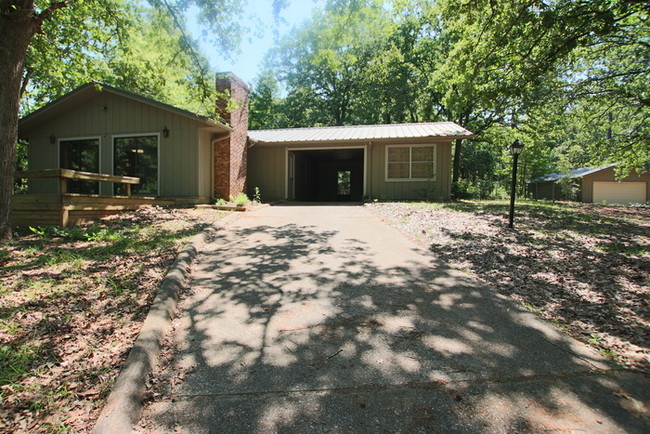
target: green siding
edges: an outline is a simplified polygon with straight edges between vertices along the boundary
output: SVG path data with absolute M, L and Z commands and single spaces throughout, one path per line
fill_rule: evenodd
M 386 200 L 422 200 L 426 199 L 439 200 L 445 200 L 450 198 L 451 172 L 451 145 L 447 142 L 428 142 L 419 141 L 411 144 L 436 144 L 436 176 L 434 181 L 386 181 L 386 146 L 394 143 L 376 143 L 371 145 L 369 164 L 370 177 L 369 182 L 368 197 Z M 400 142 L 394 144 L 407 145 L 410 143 Z
M 287 175 L 286 160 L 287 149 L 293 149 L 351 147 L 366 147 L 368 154 L 366 158 L 366 197 L 390 200 L 408 199 L 413 200 L 436 199 L 449 199 L 451 190 L 451 141 L 425 139 L 409 140 L 402 139 L 394 142 L 350 142 L 322 143 L 306 145 L 292 143 L 288 146 L 282 145 L 271 146 L 258 144 L 249 149 L 248 164 L 248 188 L 251 195 L 255 186 L 260 186 L 264 200 L 279 199 L 286 198 L 285 183 Z M 408 145 L 410 144 L 436 144 L 436 181 L 385 181 L 385 175 L 386 145 Z
M 266 148 L 259 146 L 253 146 L 248 153 L 248 168 L 247 172 L 248 178 L 248 193 L 251 198 L 255 187 L 259 187 L 263 201 L 285 199 L 286 155 L 286 147 L 278 147 Z
M 115 135 L 159 134 L 159 194 L 164 197 L 194 197 L 204 195 L 206 182 L 208 191 L 210 179 L 199 181 L 198 177 L 210 172 L 199 168 L 201 157 L 199 147 L 199 130 L 202 125 L 190 119 L 147 104 L 114 94 L 102 93 L 77 105 L 72 109 L 63 112 L 58 116 L 26 133 L 29 140 L 29 152 L 30 170 L 58 168 L 58 140 L 64 138 L 87 137 L 100 137 L 100 169 L 102 173 L 113 174 L 112 141 Z M 30 190 L 35 193 L 57 193 L 57 183 L 52 180 L 31 180 Z M 101 194 L 112 194 L 112 185 L 106 184 L 100 187 Z M 163 137 L 162 131 L 166 127 L 171 131 L 168 138 Z M 50 144 L 49 138 L 53 134 L 57 139 L 57 144 Z

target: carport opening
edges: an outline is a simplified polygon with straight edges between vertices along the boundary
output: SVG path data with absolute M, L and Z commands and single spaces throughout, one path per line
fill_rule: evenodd
M 289 199 L 301 201 L 361 201 L 363 194 L 364 160 L 364 149 L 329 149 L 327 150 L 302 150 L 289 152 Z

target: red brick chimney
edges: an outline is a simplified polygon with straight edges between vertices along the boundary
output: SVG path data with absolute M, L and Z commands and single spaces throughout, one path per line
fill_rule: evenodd
M 230 126 L 233 130 L 228 138 L 218 141 L 214 143 L 214 196 L 228 200 L 230 197 L 246 191 L 247 151 L 248 115 L 250 86 L 231 72 L 217 73 L 216 84 L 217 91 L 226 95 L 217 97 L 216 106 L 216 111 L 221 121 Z

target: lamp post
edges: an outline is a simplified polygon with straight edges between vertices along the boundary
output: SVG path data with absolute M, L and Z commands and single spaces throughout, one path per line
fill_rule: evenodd
M 519 155 L 522 151 L 524 144 L 519 140 L 515 140 L 508 148 L 509 152 L 513 155 L 513 169 L 511 191 L 510 211 L 509 216 L 509 228 L 513 228 L 514 213 L 515 193 L 516 185 L 517 163 Z

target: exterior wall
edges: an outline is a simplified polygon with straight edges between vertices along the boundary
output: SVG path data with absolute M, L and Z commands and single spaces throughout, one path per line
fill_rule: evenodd
M 389 141 L 320 143 L 265 145 L 258 144 L 249 149 L 248 160 L 248 176 L 249 196 L 255 186 L 260 187 L 263 200 L 277 200 L 286 198 L 286 183 L 288 178 L 287 167 L 287 150 L 314 148 L 357 147 L 366 149 L 366 170 L 365 177 L 366 197 L 388 200 L 399 200 L 403 199 L 420 200 L 446 200 L 450 198 L 451 190 L 451 141 L 426 139 L 408 140 L 403 139 Z M 385 177 L 386 155 L 386 145 L 408 145 L 411 144 L 436 144 L 436 181 L 386 181 Z
M 248 156 L 248 193 L 249 197 L 253 197 L 255 187 L 259 187 L 261 195 L 263 201 L 285 199 L 285 179 L 287 175 L 286 160 L 286 149 L 284 146 L 274 147 L 267 147 L 255 146 L 249 149 Z
M 229 97 L 238 103 L 239 107 L 231 112 L 227 110 L 227 100 L 221 99 L 217 100 L 217 112 L 225 123 L 230 124 L 233 130 L 228 138 L 215 143 L 214 150 L 215 159 L 214 166 L 214 196 L 226 199 L 232 196 L 246 191 L 248 118 L 249 94 L 249 88 L 247 84 L 231 73 L 221 74 L 217 81 L 217 90 L 229 94 Z
M 533 199 L 538 200 L 559 200 L 559 190 L 555 185 L 554 181 L 545 181 L 543 182 L 532 182 L 527 185 L 527 189 L 528 193 Z
M 369 179 L 367 193 L 368 197 L 384 200 L 449 200 L 451 193 L 451 143 L 447 141 L 437 141 L 429 139 L 420 139 L 408 141 L 403 140 L 390 142 L 372 143 L 368 166 Z M 434 181 L 386 181 L 386 146 L 399 144 L 436 144 L 436 176 Z
M 593 185 L 594 181 L 617 181 L 615 175 L 614 168 L 609 168 L 583 177 L 582 186 L 582 201 L 591 203 L 593 200 Z M 642 181 L 646 182 L 646 201 L 650 201 L 650 172 L 646 172 L 641 175 L 632 174 L 620 180 L 622 182 L 638 182 Z
M 158 158 L 159 162 L 159 197 L 184 197 L 196 202 L 202 194 L 197 177 L 201 172 L 199 168 L 199 128 L 203 125 L 193 120 L 147 104 L 108 92 L 103 92 L 29 131 L 26 135 L 29 140 L 29 170 L 59 168 L 59 139 L 66 139 L 92 137 L 100 137 L 100 173 L 113 174 L 113 136 L 120 135 L 154 134 L 159 136 Z M 30 192 L 43 194 L 59 192 L 56 180 L 32 180 L 30 184 Z M 100 194 L 109 195 L 113 193 L 112 183 L 100 183 Z M 169 131 L 169 137 L 163 137 L 162 131 L 166 126 Z M 50 143 L 50 136 L 56 136 L 56 143 Z
M 212 172 L 213 168 L 212 159 L 212 141 L 213 133 L 207 129 L 201 129 L 199 135 L 200 139 L 199 140 L 198 167 L 198 175 L 197 179 L 198 187 L 198 193 L 201 198 L 204 198 L 204 202 L 210 202 L 212 194 L 212 183 L 213 177 Z

